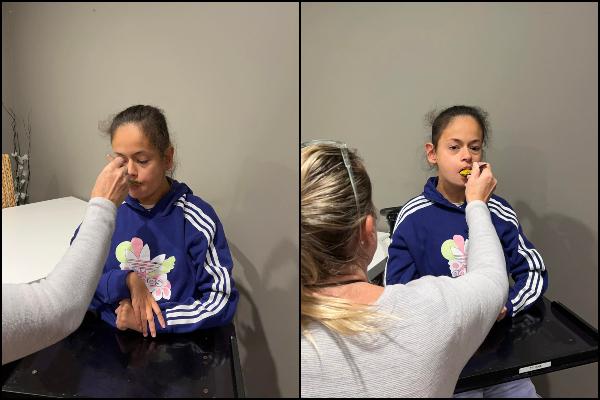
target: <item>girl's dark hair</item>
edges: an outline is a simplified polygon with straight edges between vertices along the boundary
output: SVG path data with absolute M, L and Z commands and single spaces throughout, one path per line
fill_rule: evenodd
M 139 126 L 144 134 L 161 155 L 164 155 L 167 149 L 172 146 L 166 120 L 162 111 L 155 107 L 147 105 L 134 105 L 118 113 L 113 119 L 108 131 L 112 143 L 115 131 L 122 125 L 129 123 L 133 123 Z
M 438 115 L 436 110 L 429 112 L 426 116 L 427 124 L 432 127 L 431 140 L 436 149 L 440 137 L 444 129 L 447 127 L 454 117 L 461 116 L 471 116 L 477 121 L 482 131 L 482 143 L 484 147 L 487 144 L 490 130 L 488 119 L 488 113 L 479 107 L 460 105 L 450 107 L 442 111 Z

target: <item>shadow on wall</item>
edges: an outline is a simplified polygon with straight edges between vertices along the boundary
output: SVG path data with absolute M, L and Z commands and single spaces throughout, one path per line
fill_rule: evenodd
M 92 178 L 95 180 L 89 182 L 89 191 L 82 194 L 75 190 L 71 181 L 71 177 L 64 174 L 61 178 L 57 172 L 53 172 L 49 179 L 45 182 L 45 186 L 41 192 L 34 192 L 34 190 L 30 190 L 30 199 L 29 203 L 37 202 L 72 196 L 88 201 L 95 182 L 96 177 Z M 32 182 L 40 182 L 43 178 L 38 175 L 37 180 L 35 174 L 32 179 Z M 33 184 L 37 187 L 41 186 Z
M 591 324 L 597 327 L 598 281 L 595 253 L 597 246 L 593 232 L 581 222 L 567 216 L 556 214 L 537 215 L 527 203 L 518 201 L 513 204 L 521 223 L 529 227 L 527 236 L 536 247 L 542 256 L 548 272 L 549 287 L 545 295 L 549 300 L 561 302 Z M 538 394 L 544 397 L 554 397 L 568 394 L 552 393 L 552 385 L 547 374 L 535 377 L 534 381 Z M 597 380 L 590 377 L 578 385 L 576 398 L 580 396 L 587 397 L 596 390 Z M 570 391 L 569 396 L 575 395 Z
M 49 180 L 47 182 L 45 190 L 42 197 L 37 199 L 33 199 L 32 202 L 42 201 L 62 197 L 59 195 L 61 190 L 59 180 L 56 173 L 53 173 Z M 34 177 L 32 181 L 36 178 Z
M 548 172 L 546 166 L 554 161 L 549 159 L 547 154 L 535 148 L 526 146 L 509 146 L 499 149 L 490 148 L 489 158 L 498 180 L 497 194 L 509 201 L 515 211 L 528 239 L 532 242 L 543 258 L 548 274 L 549 285 L 545 296 L 552 301 L 559 301 L 571 309 L 589 323 L 597 327 L 598 304 L 597 247 L 596 234 L 583 222 L 561 214 L 539 212 L 547 209 L 548 191 Z M 544 397 L 566 396 L 571 397 L 588 397 L 597 391 L 597 378 L 588 372 L 577 386 L 567 390 L 568 384 L 561 375 L 550 378 L 547 374 L 533 377 L 538 394 Z M 558 393 L 559 388 L 565 388 L 565 393 Z M 590 371 L 590 367 L 584 370 L 580 367 L 579 371 Z M 494 135 L 502 136 L 501 131 Z M 519 193 L 527 193 L 525 197 Z
M 551 300 L 560 301 L 577 313 L 593 325 L 597 326 L 597 297 L 598 289 L 596 249 L 598 245 L 595 241 L 594 234 L 586 225 L 572 218 L 557 214 L 547 214 L 543 216 L 538 216 L 527 203 L 520 201 L 514 205 L 520 215 L 520 220 L 531 227 L 529 236 L 531 240 L 540 251 L 549 273 L 549 284 L 548 293 L 553 293 Z M 576 308 L 583 305 L 588 306 L 588 309 Z
M 252 264 L 243 254 L 235 244 L 229 242 L 231 253 L 236 262 L 236 267 L 243 269 L 248 283 L 248 288 L 244 287 L 240 282 L 236 282 L 240 296 L 235 321 L 237 337 L 239 342 L 246 350 L 246 356 L 242 363 L 243 377 L 246 395 L 250 397 L 279 397 L 280 393 L 277 383 L 277 374 L 274 361 L 269 349 L 262 322 L 255 303 L 252 298 L 252 293 L 258 290 L 263 290 L 256 268 Z M 244 318 L 238 318 L 241 314 Z M 263 391 L 261 395 L 256 394 Z
M 230 249 L 236 265 L 240 298 L 236 315 L 236 326 L 239 343 L 246 356 L 241 360 L 247 397 L 267 397 L 298 396 L 297 390 L 298 382 L 290 383 L 298 374 L 292 368 L 299 368 L 298 345 L 298 254 L 297 244 L 292 241 L 297 235 L 297 196 L 288 192 L 289 188 L 297 179 L 291 170 L 280 165 L 254 160 L 246 160 L 236 182 L 234 200 L 226 218 L 236 226 L 237 237 L 246 237 L 244 246 L 254 243 L 260 249 L 243 250 L 230 240 Z M 261 257 L 263 265 L 256 265 L 249 259 L 256 256 L 267 251 L 268 257 Z M 288 204 L 285 200 L 287 194 L 291 194 L 295 204 Z M 277 348 L 286 350 L 272 353 Z

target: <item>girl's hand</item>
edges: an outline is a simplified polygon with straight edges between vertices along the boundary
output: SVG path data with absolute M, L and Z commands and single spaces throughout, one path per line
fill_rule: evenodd
M 137 331 L 141 333 L 142 329 L 140 321 L 135 319 L 135 315 L 134 313 L 132 304 L 130 299 L 124 299 L 119 302 L 119 307 L 114 311 L 117 315 L 116 321 L 116 325 L 119 330 L 123 330 L 131 329 Z
M 474 162 L 472 168 L 471 174 L 467 176 L 467 181 L 465 189 L 465 194 L 467 203 L 476 200 L 481 200 L 487 203 L 496 186 L 497 182 L 492 173 L 490 164 L 486 163 L 480 163 Z
M 127 275 L 126 282 L 131 294 L 131 300 L 134 313 L 135 319 L 141 323 L 143 336 L 146 337 L 149 326 L 152 337 L 156 337 L 156 331 L 153 312 L 156 314 L 161 325 L 164 329 L 166 325 L 160 308 L 149 291 L 142 279 L 138 277 L 137 273 L 132 272 Z

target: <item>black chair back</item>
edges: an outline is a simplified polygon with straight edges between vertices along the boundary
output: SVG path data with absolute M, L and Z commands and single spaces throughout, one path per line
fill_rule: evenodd
M 400 207 L 391 207 L 385 208 L 380 210 L 380 214 L 385 217 L 388 223 L 389 229 L 389 236 L 391 237 L 393 233 L 394 224 L 402 206 L 398 206 Z

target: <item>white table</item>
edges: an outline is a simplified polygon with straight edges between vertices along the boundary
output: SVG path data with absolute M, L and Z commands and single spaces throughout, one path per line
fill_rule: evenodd
M 388 256 L 388 248 L 390 243 L 389 232 L 377 232 L 378 242 L 376 251 L 370 264 L 368 265 L 367 270 L 368 278 L 371 280 L 377 276 L 384 271 Z
M 46 277 L 60 260 L 70 245 L 70 241 L 74 232 L 83 219 L 87 205 L 85 201 L 72 197 L 66 197 L 57 199 L 2 209 L 2 283 L 26 283 Z

